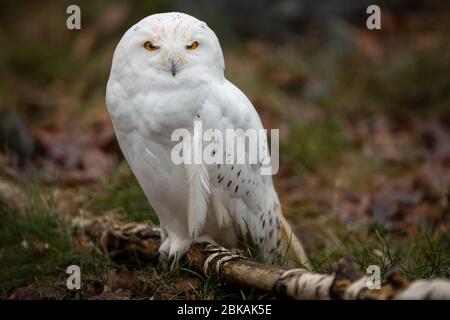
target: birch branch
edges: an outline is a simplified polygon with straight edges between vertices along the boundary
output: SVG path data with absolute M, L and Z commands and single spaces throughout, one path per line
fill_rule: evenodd
M 282 267 L 258 263 L 237 253 L 218 246 L 205 243 L 200 243 L 192 246 L 186 254 L 189 268 L 207 275 L 211 273 L 216 273 L 220 281 L 237 287 L 248 288 L 254 288 L 281 298 L 296 299 L 369 299 L 377 300 L 394 299 L 450 299 L 450 281 L 441 279 L 409 281 L 398 272 L 391 273 L 379 289 L 370 290 L 367 286 L 368 276 L 362 275 L 353 262 L 343 258 L 338 265 L 338 271 L 333 274 L 321 274 L 313 273 L 305 269 L 297 269 L 287 270 Z M 87 236 L 107 252 L 123 252 L 136 255 L 139 257 L 151 260 L 155 259 L 160 242 L 159 229 L 153 228 L 146 224 L 130 223 L 125 224 L 119 222 L 110 216 L 93 218 L 76 217 L 72 219 L 72 224 L 75 230 Z

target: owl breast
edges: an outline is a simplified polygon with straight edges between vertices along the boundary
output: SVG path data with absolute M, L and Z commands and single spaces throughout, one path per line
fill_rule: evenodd
M 209 91 L 206 84 L 202 84 L 193 88 L 189 87 L 185 88 L 182 86 L 169 90 L 160 91 L 151 89 L 136 93 L 134 90 L 129 90 L 124 86 L 120 86 L 114 85 L 114 91 L 116 94 L 108 99 L 108 106 L 114 122 L 117 129 L 124 132 L 137 131 L 144 139 L 148 139 L 166 145 L 166 144 L 173 145 L 170 141 L 171 136 L 174 130 L 184 128 L 188 130 L 193 127 L 193 121 L 199 118 L 208 96 Z M 117 94 L 118 90 L 122 94 Z

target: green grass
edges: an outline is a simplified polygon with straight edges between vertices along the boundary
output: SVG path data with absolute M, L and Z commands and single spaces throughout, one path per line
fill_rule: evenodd
M 299 174 L 306 173 L 314 173 L 320 167 L 325 165 L 330 166 L 337 163 L 340 156 L 348 147 L 348 143 L 344 135 L 342 127 L 337 121 L 331 118 L 327 118 L 319 123 L 309 124 L 303 124 L 301 123 L 291 124 L 292 130 L 292 137 L 281 146 L 281 154 L 288 159 L 292 159 L 296 164 L 296 169 Z
M 119 261 L 111 261 L 108 256 L 95 250 L 82 254 L 74 251 L 71 245 L 73 235 L 61 215 L 49 202 L 40 197 L 29 195 L 30 212 L 25 214 L 12 210 L 2 203 L 0 211 L 1 224 L 0 229 L 0 290 L 5 294 L 15 287 L 27 285 L 33 283 L 37 286 L 47 285 L 64 289 L 66 275 L 65 270 L 69 264 L 79 264 L 82 269 L 83 288 L 80 295 L 86 294 L 89 285 L 95 283 L 103 284 L 107 282 L 107 273 L 123 264 Z M 403 237 L 397 233 L 384 230 L 380 225 L 368 226 L 366 230 L 349 231 L 342 225 L 331 220 L 328 227 L 340 242 L 330 245 L 316 237 L 313 249 L 310 253 L 311 262 L 316 272 L 333 272 L 336 261 L 343 256 L 351 256 L 364 271 L 371 264 L 379 265 L 383 274 L 394 268 L 398 269 L 410 279 L 448 277 L 450 265 L 449 235 L 436 232 L 432 236 L 425 233 L 413 240 Z M 197 299 L 262 299 L 270 297 L 253 290 L 243 290 L 237 291 L 218 282 L 215 276 L 206 277 L 183 267 L 173 273 L 165 273 L 136 259 L 134 263 L 127 262 L 142 278 L 150 289 L 134 296 L 140 299 L 145 299 L 155 294 L 171 299 L 185 299 L 186 289 L 177 288 L 177 283 L 193 277 L 198 280 L 190 294 Z M 251 251 L 250 255 L 258 259 L 258 253 Z M 73 293 L 66 292 L 65 298 L 73 297 Z M 26 249 L 23 244 L 24 239 L 27 243 Z M 48 249 L 42 248 L 48 243 Z
M 436 232 L 431 236 L 424 232 L 417 237 L 413 238 L 399 236 L 396 232 L 383 230 L 383 226 L 375 225 L 363 232 L 350 232 L 338 225 L 332 225 L 333 230 L 341 242 L 337 244 L 325 246 L 319 243 L 310 256 L 315 271 L 326 272 L 332 272 L 337 261 L 343 257 L 349 256 L 358 264 L 363 272 L 370 265 L 376 265 L 380 267 L 383 276 L 391 270 L 400 270 L 408 279 L 424 279 L 440 277 L 449 277 L 450 263 L 450 238 L 448 234 Z
M 97 281 L 104 282 L 106 273 L 115 266 L 108 256 L 97 249 L 81 253 L 76 251 L 73 246 L 74 235 L 63 215 L 45 195 L 48 190 L 42 186 L 34 185 L 27 189 L 26 198 L 27 212 L 19 212 L 4 203 L 0 203 L 0 256 L 0 293 L 7 295 L 12 289 L 33 284 L 37 287 L 44 286 L 60 288 L 65 295 L 58 298 L 70 297 L 71 293 L 66 290 L 66 280 L 68 276 L 65 271 L 69 265 L 75 264 L 81 267 L 83 285 L 81 295 L 86 289 L 87 284 Z
M 51 204 L 37 196 L 32 196 L 30 203 L 30 211 L 26 213 L 21 213 L 9 208 L 4 203 L 0 204 L 0 245 L 0 290 L 5 292 L 14 287 L 33 281 L 39 281 L 47 277 L 54 277 L 58 278 L 65 273 L 65 267 L 69 265 L 74 257 L 71 247 L 71 239 L 70 232 L 67 226 Z
M 125 217 L 135 222 L 150 221 L 158 225 L 158 219 L 156 214 L 150 205 L 142 189 L 137 182 L 127 163 L 124 161 L 113 177 L 103 181 L 101 184 L 101 191 L 95 199 L 95 208 L 100 212 L 111 210 L 116 210 Z

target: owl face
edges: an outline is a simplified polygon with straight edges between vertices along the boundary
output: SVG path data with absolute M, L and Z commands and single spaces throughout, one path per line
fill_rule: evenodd
M 134 79 L 143 78 L 158 85 L 173 85 L 188 81 L 210 77 L 223 77 L 224 64 L 222 51 L 218 40 L 213 31 L 203 22 L 186 14 L 178 13 L 166 13 L 153 15 L 143 19 L 127 31 L 117 47 L 113 63 L 119 66 L 126 64 L 132 68 L 123 68 L 132 71 Z

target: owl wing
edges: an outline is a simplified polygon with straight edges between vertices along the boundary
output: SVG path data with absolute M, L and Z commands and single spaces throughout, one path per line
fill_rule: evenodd
M 271 259 L 282 253 L 282 228 L 283 219 L 279 199 L 273 186 L 271 175 L 260 175 L 261 164 L 269 157 L 268 143 L 266 139 L 259 139 L 256 150 L 249 147 L 245 139 L 235 139 L 235 150 L 245 150 L 246 164 L 228 164 L 220 163 L 207 165 L 209 183 L 211 207 L 220 227 L 228 227 L 232 225 L 238 236 L 239 240 L 255 245 L 262 250 L 265 257 Z M 226 136 L 225 129 L 242 129 L 241 136 L 245 130 L 252 129 L 263 130 L 263 126 L 257 113 L 252 104 L 240 90 L 226 80 L 223 85 L 212 90 L 210 95 L 202 111 L 202 121 L 207 127 L 219 130 Z M 223 152 L 223 160 L 229 155 L 227 149 L 223 148 L 212 152 Z M 249 155 L 254 156 L 257 151 L 256 163 L 248 164 Z

